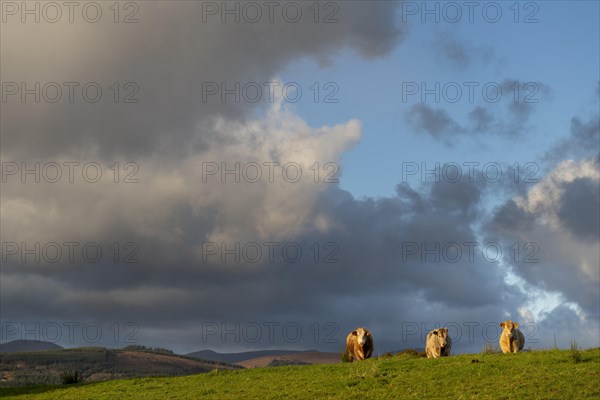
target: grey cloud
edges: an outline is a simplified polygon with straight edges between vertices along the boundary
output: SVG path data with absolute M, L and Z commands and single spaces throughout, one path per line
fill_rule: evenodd
M 501 92 L 501 96 L 498 102 L 489 101 L 484 105 L 477 105 L 468 113 L 466 123 L 452 116 L 442 107 L 435 108 L 423 103 L 413 105 L 405 115 L 405 120 L 416 132 L 429 134 L 433 138 L 441 141 L 448 145 L 452 144 L 452 138 L 467 134 L 474 134 L 481 135 L 488 134 L 509 137 L 513 137 L 523 134 L 529 126 L 528 124 L 535 110 L 535 105 L 540 103 L 540 96 L 546 101 L 552 93 L 549 86 L 540 82 L 523 82 L 508 79 L 496 84 Z
M 470 220 L 475 219 L 477 208 L 481 200 L 482 188 L 476 185 L 484 185 L 485 181 L 480 181 L 475 184 L 467 182 L 466 177 L 458 182 L 452 182 L 445 179 L 432 187 L 431 195 L 433 204 L 439 209 L 450 212 L 454 212 L 458 211 L 460 216 Z
M 447 141 L 447 136 L 452 136 L 461 130 L 460 126 L 454 119 L 450 117 L 446 111 L 440 108 L 435 109 L 425 104 L 415 104 L 406 115 L 406 118 L 409 124 L 418 132 L 424 132 L 439 140 L 444 139 Z
M 600 339 L 597 334 L 598 324 L 598 320 L 582 320 L 573 309 L 566 304 L 558 306 L 550 312 L 545 313 L 544 317 L 539 326 L 540 331 L 544 335 L 540 335 L 539 346 L 546 348 L 554 347 L 556 339 L 556 346 L 563 349 L 569 347 L 574 339 L 580 347 L 582 342 L 590 343 L 591 348 L 600 346 Z
M 469 118 L 473 125 L 473 129 L 478 132 L 484 132 L 489 130 L 491 126 L 494 119 L 490 112 L 486 108 L 478 106 L 473 109 L 469 114 Z
M 466 67 L 470 63 L 471 59 L 469 52 L 464 45 L 456 40 L 451 38 L 447 35 L 442 34 L 438 34 L 436 38 L 436 47 L 440 50 L 442 55 L 446 57 L 449 62 L 459 67 Z
M 546 103 L 551 100 L 552 92 L 551 88 L 543 82 L 524 82 L 517 79 L 507 79 L 500 84 L 503 92 L 503 97 L 510 99 L 508 107 L 508 116 L 512 120 L 496 129 L 502 134 L 513 135 L 523 133 L 527 127 L 527 123 L 535 111 L 536 105 Z
M 558 215 L 565 227 L 577 237 L 583 240 L 588 240 L 592 242 L 596 242 L 600 241 L 600 188 L 597 181 L 589 179 L 579 178 L 571 182 L 563 184 L 564 194 L 561 199 L 558 211 Z
M 436 33 L 435 41 L 432 46 L 438 51 L 437 58 L 443 62 L 458 69 L 464 69 L 470 67 L 474 62 L 488 64 L 496 58 L 493 48 L 488 46 L 476 46 L 457 39 L 451 32 Z
M 234 145 L 237 139 L 215 128 L 214 119 L 222 117 L 230 121 L 245 121 L 256 109 L 268 106 L 265 95 L 258 104 L 218 100 L 203 102 L 202 82 L 225 82 L 229 88 L 238 83 L 271 81 L 288 63 L 305 57 L 323 63 L 347 47 L 366 58 L 383 57 L 401 41 L 405 32 L 394 17 L 395 3 L 340 2 L 339 23 L 315 24 L 309 16 L 295 25 L 279 19 L 274 23 L 220 23 L 218 16 L 205 23 L 201 23 L 201 2 L 180 2 L 175 6 L 160 2 L 141 3 L 140 23 L 127 25 L 100 24 L 3 24 L 3 79 L 7 81 L 44 82 L 95 81 L 104 89 L 103 101 L 92 105 L 84 102 L 33 105 L 16 101 L 3 104 L 2 133 L 2 159 L 30 161 L 71 158 L 81 162 L 119 159 L 134 160 L 140 165 L 140 184 L 117 189 L 100 185 L 29 185 L 9 184 L 3 187 L 3 207 L 9 203 L 30 215 L 3 225 L 3 241 L 20 234 L 24 240 L 88 240 L 100 243 L 106 254 L 114 242 L 138 244 L 138 264 L 103 262 L 93 264 L 80 262 L 63 264 L 9 263 L 2 271 L 2 318 L 24 318 L 66 320 L 132 320 L 152 331 L 153 325 L 163 331 L 202 320 L 218 318 L 241 319 L 264 312 L 265 318 L 287 313 L 299 296 L 290 297 L 287 301 L 272 301 L 291 292 L 288 280 L 307 273 L 311 265 L 292 272 L 288 264 L 267 265 L 262 269 L 201 263 L 196 250 L 222 221 L 225 204 L 205 205 L 196 199 L 207 195 L 197 169 L 180 184 L 198 192 L 190 196 L 177 182 L 183 161 L 192 154 L 205 154 L 214 146 Z M 134 82 L 139 88 L 138 103 L 113 103 L 108 87 L 114 82 Z M 40 215 L 35 231 L 23 232 L 23 227 Z M 235 187 L 226 197 L 243 199 L 241 187 Z M 144 182 L 154 182 L 163 172 L 162 182 L 146 186 Z M 52 221 L 46 216 L 60 214 L 61 221 Z M 224 157 L 216 151 L 211 159 Z M 303 247 L 309 252 L 309 241 Z
M 600 315 L 600 300 L 598 266 L 600 262 L 600 193 L 597 174 L 599 163 L 598 139 L 600 140 L 598 116 L 594 116 L 584 123 L 577 117 L 572 118 L 569 136 L 552 144 L 544 159 L 548 165 L 548 175 L 526 191 L 521 191 L 517 199 L 508 200 L 495 210 L 484 231 L 493 239 L 535 244 L 535 262 L 517 262 L 513 259 L 507 261 L 518 275 L 536 287 L 562 294 L 567 302 L 575 303 L 582 311 L 576 316 L 571 308 L 557 308 L 556 313 L 566 312 L 570 318 L 578 318 L 578 324 L 589 328 L 589 321 L 597 320 Z M 552 318 L 547 315 L 550 326 Z M 575 157 L 575 161 L 564 158 Z
M 513 253 L 508 255 L 505 260 L 518 275 L 535 287 L 562 294 L 566 301 L 575 303 L 581 308 L 585 318 L 597 318 L 600 313 L 600 293 L 597 286 L 600 281 L 597 267 L 600 263 L 599 239 L 600 221 L 598 214 L 599 195 L 597 177 L 585 177 L 585 173 L 591 174 L 589 161 L 582 161 L 578 170 L 568 163 L 557 166 L 555 171 L 538 184 L 519 200 L 519 204 L 514 200 L 509 200 L 495 210 L 489 223 L 485 224 L 485 233 L 490 240 L 522 244 L 518 260 Z M 580 174 L 571 180 L 562 177 L 571 174 Z
M 408 183 L 404 183 L 396 185 L 396 193 L 400 199 L 403 199 L 403 202 L 408 206 L 407 208 L 412 210 L 415 212 L 423 212 L 426 206 L 426 202 L 419 192 L 412 188 L 410 186 Z
M 600 147 L 600 118 L 596 117 L 584 123 L 578 118 L 573 118 L 571 122 L 571 134 L 577 146 L 581 148 L 597 149 Z
M 170 331 L 177 325 L 196 332 L 203 321 L 296 321 L 306 328 L 316 321 L 337 323 L 342 331 L 354 328 L 353 324 L 369 324 L 378 330 L 380 350 L 419 346 L 419 338 L 411 337 L 404 342 L 395 336 L 404 321 L 422 321 L 430 325 L 439 318 L 449 321 L 464 321 L 502 313 L 507 308 L 515 313 L 520 295 L 504 284 L 500 267 L 482 260 L 478 252 L 474 263 L 467 262 L 466 255 L 455 263 L 429 256 L 424 262 L 417 256 L 403 260 L 403 244 L 410 242 L 432 249 L 439 243 L 474 241 L 476 237 L 470 226 L 478 206 L 481 188 L 464 183 L 455 187 L 433 182 L 430 188 L 418 193 L 400 185 L 398 195 L 390 198 L 358 200 L 334 186 L 322 193 L 313 212 L 329 215 L 337 227 L 327 232 L 310 231 L 292 239 L 307 253 L 300 263 L 288 263 L 278 255 L 275 263 L 239 264 L 203 263 L 188 252 L 195 242 L 202 240 L 202 226 L 210 226 L 215 222 L 187 211 L 170 222 L 184 232 L 178 238 L 168 243 L 135 234 L 133 239 L 140 243 L 140 264 L 108 263 L 82 266 L 32 265 L 10 262 L 3 266 L 2 313 L 4 319 L 15 320 L 21 315 L 71 320 L 136 321 L 144 332 Z M 334 255 L 340 261 L 332 263 L 313 263 L 311 245 L 335 242 L 340 248 Z M 435 304 L 436 314 L 423 321 L 420 304 Z M 127 234 L 108 231 L 103 234 L 112 240 Z M 189 342 L 178 344 L 192 350 L 198 342 L 188 337 Z M 480 348 L 481 342 L 464 344 L 464 349 Z M 336 351 L 338 345 L 319 343 L 322 348 Z M 512 292 L 511 302 L 506 303 L 501 294 Z M 311 342 L 306 337 L 300 344 L 311 349 Z M 231 350 L 240 344 L 230 341 L 225 344 Z M 330 252 L 321 247 L 320 259 Z M 173 337 L 184 338 L 186 332 L 177 332 Z M 395 324 L 395 329 L 385 330 L 387 324 Z M 474 313 L 472 307 L 483 310 Z M 211 215 L 207 209 L 202 215 Z
M 532 228 L 536 218 L 536 216 L 519 207 L 513 200 L 509 200 L 495 210 L 490 226 L 495 230 L 500 232 L 513 231 L 526 231 Z
M 578 158 L 598 156 L 600 153 L 600 117 L 597 115 L 586 121 L 582 121 L 580 117 L 573 117 L 571 120 L 570 133 L 567 137 L 559 141 L 546 152 L 544 159 L 548 162 L 556 162 L 563 159 L 573 157 Z
M 104 20 L 97 24 L 78 23 L 34 24 L 7 23 L 3 28 L 3 81 L 27 82 L 29 87 L 35 82 L 83 82 L 98 82 L 104 91 L 101 102 L 90 104 L 81 100 L 71 104 L 65 101 L 54 104 L 10 101 L 3 105 L 3 155 L 15 159 L 46 159 L 66 154 L 75 158 L 92 148 L 102 158 L 135 158 L 145 154 L 162 153 L 185 154 L 191 145 L 201 150 L 208 146 L 206 138 L 213 134 L 205 125 L 216 115 L 243 121 L 257 106 L 266 105 L 267 93 L 257 105 L 243 101 L 235 102 L 232 95 L 224 104 L 214 96 L 208 101 L 203 101 L 203 82 L 226 82 L 229 89 L 239 82 L 242 87 L 249 82 L 256 82 L 260 85 L 269 81 L 291 61 L 304 57 L 320 60 L 331 57 L 344 48 L 350 48 L 367 58 L 379 57 L 389 53 L 402 39 L 405 32 L 393 15 L 397 4 L 393 2 L 372 3 L 358 2 L 339 3 L 338 23 L 315 23 L 309 14 L 294 24 L 279 18 L 271 24 L 265 17 L 258 23 L 221 23 L 219 15 L 202 23 L 202 2 L 180 2 L 175 6 L 162 2 L 145 2 L 140 5 L 139 22 L 134 24 L 116 24 Z M 114 81 L 121 84 L 121 97 L 132 92 L 134 87 L 123 89 L 124 83 L 133 82 L 139 88 L 138 103 L 113 103 L 110 87 Z
M 556 142 L 544 155 L 544 159 L 547 163 L 552 164 L 559 162 L 566 158 L 573 158 L 577 159 L 594 157 L 600 159 L 600 116 L 596 112 L 586 120 L 578 116 L 574 116 L 571 121 L 569 134 L 564 138 Z M 593 102 L 597 103 L 600 99 L 599 88 L 593 96 Z M 600 88 L 600 81 L 597 86 Z
M 387 198 L 359 200 L 334 185 L 319 196 L 307 219 L 323 214 L 329 216 L 335 228 L 325 231 L 312 230 L 289 239 L 299 243 L 307 256 L 297 263 L 287 262 L 278 254 L 275 263 L 203 263 L 191 249 L 204 239 L 218 221 L 214 217 L 216 209 L 198 209 L 177 205 L 171 218 L 159 222 L 161 227 L 174 235 L 166 240 L 116 225 L 101 233 L 105 242 L 130 239 L 140 243 L 140 264 L 37 265 L 10 262 L 3 265 L 2 302 L 3 321 L 19 321 L 24 317 L 41 321 L 100 321 L 106 328 L 116 321 L 133 321 L 141 329 L 138 337 L 144 341 L 189 352 L 200 348 L 212 348 L 224 351 L 270 347 L 309 348 L 338 351 L 347 331 L 361 325 L 371 326 L 377 339 L 377 348 L 380 352 L 423 346 L 421 333 L 434 328 L 436 324 L 450 325 L 460 337 L 455 350 L 477 352 L 487 343 L 497 340 L 495 325 L 508 313 L 518 319 L 518 310 L 528 296 L 517 288 L 504 282 L 504 268 L 483 260 L 479 251 L 475 252 L 475 263 L 466 262 L 466 254 L 456 263 L 426 255 L 424 262 L 419 255 L 405 259 L 403 244 L 413 243 L 432 250 L 437 244 L 471 242 L 478 239 L 471 225 L 480 218 L 479 207 L 486 186 L 480 183 L 468 183 L 465 176 L 459 183 L 432 182 L 416 190 L 405 184 L 397 185 L 397 195 Z M 230 330 L 237 322 L 241 327 L 257 323 L 263 327 L 263 338 L 257 343 L 228 336 L 223 342 L 218 334 L 201 343 L 203 324 L 227 322 Z M 280 327 L 287 323 L 299 324 L 304 333 L 298 342 L 286 341 L 278 330 L 273 343 L 266 341 L 267 323 Z M 332 242 L 339 246 L 334 263 L 313 263 L 311 245 Z M 315 341 L 312 330 L 316 322 L 322 330 L 325 323 L 336 342 Z M 514 232 L 515 224 L 509 220 L 503 224 L 503 235 Z M 523 277 L 539 282 L 528 265 Z M 536 266 L 537 272 L 548 278 L 548 265 Z M 593 288 L 591 292 L 581 294 L 583 298 L 593 299 Z M 558 277 L 563 289 L 568 275 Z M 329 253 L 321 246 L 320 258 Z M 580 292 L 582 288 L 574 283 L 572 290 Z M 547 288 L 556 288 L 550 280 Z M 499 225 L 505 219 L 498 215 Z M 468 339 L 470 328 L 474 337 Z

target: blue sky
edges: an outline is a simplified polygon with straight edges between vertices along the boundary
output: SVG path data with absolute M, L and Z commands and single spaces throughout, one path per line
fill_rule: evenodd
M 298 113 L 312 125 L 333 124 L 357 117 L 363 123 L 363 136 L 360 143 L 343 156 L 341 186 L 357 196 L 387 196 L 392 194 L 401 174 L 401 163 L 405 161 L 427 162 L 431 163 L 447 161 L 502 162 L 507 164 L 537 162 L 555 138 L 567 136 L 571 117 L 575 115 L 588 115 L 598 109 L 592 100 L 597 89 L 600 67 L 599 25 L 598 20 L 600 3 L 592 1 L 570 2 L 553 1 L 538 3 L 539 10 L 535 13 L 538 23 L 515 23 L 513 11 L 508 8 L 513 2 L 502 2 L 503 16 L 498 23 L 487 23 L 481 14 L 475 13 L 475 22 L 469 24 L 466 13 L 458 23 L 446 22 L 443 16 L 437 24 L 430 15 L 425 23 L 420 22 L 420 15 L 407 15 L 408 31 L 404 41 L 389 55 L 377 60 L 363 60 L 353 52 L 341 51 L 327 67 L 308 60 L 293 63 L 280 76 L 284 82 L 302 82 L 302 87 L 309 87 L 311 82 L 335 82 L 339 85 L 338 104 L 315 103 L 311 98 L 294 103 Z M 442 101 L 438 105 L 450 109 L 458 116 L 464 116 L 472 105 L 468 100 L 466 82 L 478 82 L 482 85 L 475 89 L 475 104 L 482 104 L 481 86 L 489 82 L 501 82 L 507 79 L 542 83 L 550 87 L 550 92 L 535 94 L 534 114 L 530 120 L 526 134 L 516 138 L 465 135 L 452 141 L 452 147 L 413 132 L 403 118 L 410 106 L 420 101 L 419 93 L 408 97 L 408 103 L 402 103 L 402 82 L 425 82 L 430 89 L 439 81 L 441 86 L 450 82 L 458 82 L 464 90 L 456 105 Z M 467 51 L 490 50 L 488 56 L 473 54 L 468 66 L 450 65 L 435 45 L 441 35 L 465 45 Z M 521 20 L 535 10 L 521 5 Z M 502 99 L 511 99 L 515 92 L 505 90 Z M 398 18 L 402 19 L 402 9 L 398 9 Z

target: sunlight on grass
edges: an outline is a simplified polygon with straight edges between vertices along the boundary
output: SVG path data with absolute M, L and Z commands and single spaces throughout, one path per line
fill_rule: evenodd
M 131 399 L 229 399 L 250 398 L 273 399 L 284 397 L 292 399 L 319 398 L 344 399 L 350 398 L 373 399 L 423 398 L 504 399 L 514 398 L 575 399 L 600 397 L 600 348 L 582 351 L 573 340 L 571 350 L 551 351 L 535 351 L 510 354 L 487 352 L 480 354 L 467 354 L 438 359 L 428 359 L 405 354 L 358 362 L 327 365 L 295 366 L 251 369 L 236 371 L 212 371 L 208 373 L 181 377 L 132 379 L 95 383 L 2 389 L 0 396 L 4 399 Z M 574 365 L 575 351 L 580 355 Z

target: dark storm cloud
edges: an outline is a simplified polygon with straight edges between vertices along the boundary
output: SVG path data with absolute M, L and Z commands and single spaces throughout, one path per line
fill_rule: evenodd
M 178 239 L 164 242 L 135 234 L 133 240 L 140 243 L 140 264 L 105 263 L 72 266 L 26 264 L 10 262 L 3 266 L 3 318 L 13 320 L 22 315 L 60 320 L 135 321 L 143 332 L 168 331 L 178 326 L 185 328 L 174 336 L 190 342 L 178 344 L 191 349 L 198 345 L 189 335 L 189 331 L 200 333 L 202 322 L 213 321 L 245 322 L 262 321 L 297 322 L 306 329 L 315 322 L 335 322 L 341 332 L 363 325 L 372 325 L 378 335 L 380 349 L 393 350 L 405 347 L 418 347 L 421 339 L 413 333 L 402 341 L 400 336 L 406 322 L 422 324 L 431 329 L 436 321 L 457 322 L 487 318 L 501 318 L 504 312 L 515 313 L 521 296 L 503 282 L 501 268 L 482 259 L 480 249 L 475 250 L 473 262 L 469 262 L 466 252 L 458 261 L 449 261 L 439 254 L 406 254 L 406 244 L 432 249 L 450 243 L 474 242 L 477 238 L 470 225 L 475 219 L 483 186 L 466 182 L 454 185 L 439 182 L 420 192 L 399 186 L 398 195 L 390 198 L 358 200 L 334 186 L 322 193 L 308 219 L 324 213 L 333 223 L 335 228 L 322 232 L 313 230 L 292 238 L 304 251 L 305 257 L 298 263 L 287 262 L 279 255 L 274 263 L 221 263 L 215 260 L 205 263 L 189 250 L 204 235 L 198 229 L 208 231 L 215 221 L 187 211 L 164 227 L 171 232 L 169 225 L 177 225 L 181 231 Z M 338 344 L 310 343 L 311 335 L 291 347 L 318 347 L 336 351 Z M 321 246 L 318 264 L 314 262 L 311 247 L 315 244 L 335 243 L 337 249 L 332 253 Z M 479 335 L 476 342 L 464 342 L 464 349 L 480 348 L 483 339 Z M 240 344 L 231 340 L 224 343 L 214 343 L 230 349 L 239 348 Z M 332 255 L 337 262 L 323 263 L 326 254 Z M 112 231 L 104 234 L 113 239 L 121 236 Z M 501 295 L 511 293 L 508 303 Z M 211 215 L 210 209 L 200 215 Z
M 219 14 L 202 22 L 202 2 L 141 2 L 138 24 L 114 24 L 110 18 L 97 23 L 22 24 L 14 20 L 2 26 L 2 81 L 26 83 L 27 87 L 48 82 L 97 82 L 103 90 L 102 100 L 97 103 L 64 100 L 56 103 L 14 100 L 3 103 L 2 134 L 2 160 L 33 161 L 47 160 L 93 162 L 137 161 L 139 183 L 121 186 L 106 183 L 20 184 L 18 177 L 2 187 L 2 242 L 27 243 L 93 242 L 102 246 L 104 257 L 99 263 L 84 260 L 52 262 L 12 259 L 2 264 L 1 297 L 2 321 L 98 321 L 107 332 L 114 321 L 131 321 L 139 326 L 141 337 L 167 347 L 180 340 L 190 351 L 198 347 L 202 322 L 213 320 L 303 320 L 305 332 L 314 321 L 345 319 L 343 300 L 329 297 L 355 294 L 354 283 L 339 276 L 358 277 L 366 263 L 387 258 L 374 244 L 367 247 L 359 258 L 365 263 L 311 264 L 311 247 L 318 238 L 324 243 L 337 240 L 335 235 L 300 233 L 306 212 L 314 220 L 325 219 L 310 202 L 321 196 L 315 186 L 237 185 L 202 184 L 201 161 L 269 161 L 286 156 L 293 161 L 335 160 L 361 133 L 356 123 L 331 128 L 330 137 L 315 147 L 316 134 L 287 114 L 269 126 L 245 127 L 255 111 L 272 107 L 265 85 L 294 60 L 309 59 L 325 64 L 347 48 L 368 59 L 387 55 L 403 38 L 405 32 L 395 17 L 396 2 L 340 2 L 336 23 L 315 23 L 304 2 L 305 18 L 294 24 L 279 18 L 272 22 L 221 22 Z M 303 246 L 305 262 L 295 264 L 284 261 L 236 264 L 202 260 L 203 242 L 229 240 L 258 242 L 295 240 Z M 203 91 L 205 82 L 224 83 L 227 88 L 254 82 L 266 89 L 257 103 L 216 95 L 205 101 Z M 127 250 L 121 246 L 119 262 L 112 261 L 115 245 L 136 244 L 135 263 L 122 262 Z M 114 102 L 110 86 L 118 81 L 122 96 L 135 92 L 136 103 Z M 376 275 L 368 288 L 382 287 L 381 276 Z M 382 276 L 394 276 L 401 270 L 388 268 Z M 224 343 L 231 349 L 252 343 Z M 122 346 L 103 337 L 100 344 Z M 398 201 L 391 201 L 387 212 L 392 213 Z M 319 254 L 320 262 L 328 253 L 324 247 Z M 342 259 L 343 250 L 333 255 Z
M 212 147 L 219 148 L 206 158 L 219 161 L 225 156 L 221 150 L 237 141 L 228 130 L 215 129 L 214 119 L 221 116 L 229 121 L 243 121 L 259 107 L 270 106 L 266 84 L 291 61 L 307 57 L 324 64 L 348 47 L 365 58 L 383 57 L 403 39 L 404 31 L 395 18 L 396 3 L 334 3 L 340 7 L 336 23 L 315 23 L 305 6 L 305 18 L 294 24 L 279 17 L 274 21 L 221 23 L 220 14 L 202 21 L 202 2 L 143 2 L 136 24 L 114 24 L 109 19 L 98 23 L 21 24 L 14 20 L 2 26 L 2 61 L 3 81 L 22 83 L 69 82 L 97 82 L 103 90 L 103 100 L 95 104 L 82 101 L 53 103 L 15 100 L 3 104 L 2 133 L 2 159 L 36 161 L 49 159 L 74 161 L 135 160 L 140 167 L 138 184 L 117 188 L 78 182 L 73 185 L 21 185 L 15 180 L 3 186 L 3 241 L 19 242 L 90 241 L 102 246 L 105 257 L 102 262 L 35 263 L 2 263 L 2 319 L 132 321 L 166 330 L 211 318 L 241 319 L 264 311 L 265 319 L 286 314 L 289 301 L 275 301 L 288 291 L 289 265 L 268 266 L 261 269 L 201 263 L 197 251 L 230 211 L 233 222 L 243 226 L 242 207 L 201 203 L 211 190 L 201 182 L 200 168 L 184 165 L 190 154 L 205 154 Z M 223 103 L 219 94 L 204 102 L 202 85 L 206 82 L 225 83 L 227 88 L 254 82 L 266 89 L 258 104 L 227 97 Z M 113 244 L 135 243 L 137 263 L 109 262 Z M 132 81 L 137 103 L 114 103 L 109 85 L 119 81 L 122 96 L 131 93 L 122 86 Z M 238 198 L 249 204 L 253 199 L 239 186 L 220 198 Z M 321 18 L 330 15 L 321 9 Z
M 157 151 L 183 153 L 190 147 L 206 148 L 206 137 L 212 133 L 202 124 L 218 114 L 231 119 L 242 119 L 258 105 L 243 100 L 236 102 L 231 94 L 224 103 L 218 94 L 203 102 L 204 82 L 225 82 L 230 90 L 237 82 L 242 86 L 254 81 L 268 93 L 267 83 L 291 61 L 306 57 L 321 60 L 329 59 L 344 48 L 351 48 L 366 58 L 379 57 L 388 53 L 402 40 L 404 32 L 394 17 L 395 2 L 370 3 L 360 2 L 338 3 L 337 23 L 315 23 L 306 6 L 304 18 L 296 23 L 288 22 L 280 16 L 271 23 L 266 17 L 255 23 L 241 21 L 237 24 L 232 17 L 224 24 L 219 15 L 210 16 L 203 22 L 203 2 L 145 2 L 140 4 L 139 23 L 115 25 L 109 18 L 95 24 L 86 23 L 24 24 L 12 20 L 3 25 L 3 82 L 26 82 L 29 89 L 36 82 L 81 82 L 77 92 L 88 82 L 97 82 L 104 91 L 99 103 L 88 103 L 80 98 L 72 104 L 64 100 L 55 104 L 29 101 L 22 105 L 17 97 L 3 105 L 3 155 L 18 159 L 57 157 L 61 155 L 80 156 L 82 148 L 93 149 L 101 157 L 135 157 Z M 114 103 L 111 84 L 120 82 L 121 97 L 134 92 L 137 103 Z M 267 93 L 258 104 L 266 104 Z M 127 82 L 132 82 L 135 86 L 123 87 Z
M 513 200 L 510 200 L 497 208 L 490 225 L 494 229 L 501 232 L 514 230 L 521 231 L 526 231 L 532 227 L 536 217 L 518 206 Z
M 597 242 L 600 240 L 600 188 L 597 180 L 580 178 L 564 184 L 562 188 L 564 191 L 558 210 L 558 215 L 563 225 L 579 239 Z
M 458 182 L 453 182 L 446 180 L 442 180 L 437 184 L 433 186 L 431 192 L 432 202 L 438 209 L 450 212 L 458 212 L 460 217 L 472 220 L 476 218 L 477 209 L 481 200 L 482 188 L 477 186 L 477 184 L 485 184 L 484 180 L 475 184 L 470 183 L 465 179 Z

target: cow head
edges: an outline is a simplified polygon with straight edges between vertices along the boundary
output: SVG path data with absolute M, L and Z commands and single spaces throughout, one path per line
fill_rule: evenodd
M 370 331 L 364 328 L 359 328 L 353 331 L 352 330 L 352 335 L 357 337 L 357 342 L 362 346 L 366 343 L 368 338 L 371 335 Z
M 441 351 L 443 352 L 445 351 L 448 344 L 448 329 L 446 328 L 439 328 L 434 330 L 433 329 L 432 333 L 436 338 L 436 339 Z
M 504 322 L 500 323 L 500 325 L 503 329 L 502 335 L 506 336 L 509 340 L 516 336 L 514 332 L 519 326 L 520 325 L 516 322 L 510 321 L 511 320 L 507 320 Z

